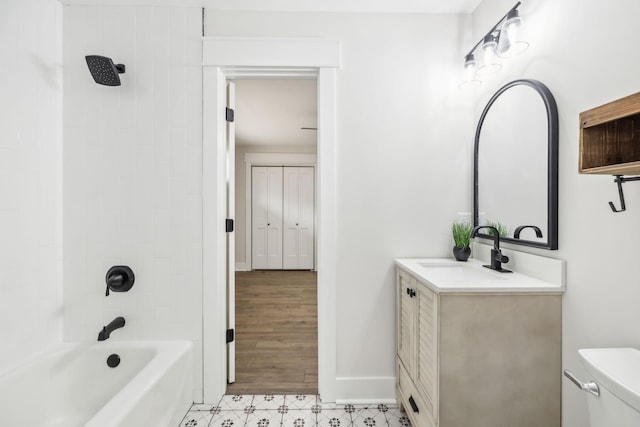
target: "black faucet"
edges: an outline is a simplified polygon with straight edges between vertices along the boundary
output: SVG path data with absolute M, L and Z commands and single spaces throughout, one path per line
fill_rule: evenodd
M 499 245 L 499 238 L 500 238 L 498 230 L 494 226 L 478 226 L 474 227 L 471 234 L 471 239 L 477 236 L 479 230 L 484 228 L 491 229 L 493 237 L 494 243 L 494 247 L 491 251 L 491 265 L 484 265 L 484 267 L 503 273 L 509 273 L 513 271 L 502 268 L 502 263 L 506 263 L 510 260 L 508 257 L 502 254 Z
M 531 228 L 535 231 L 536 235 L 538 238 L 542 238 L 543 236 L 542 232 L 540 228 L 534 225 L 521 225 L 523 226 L 518 226 L 515 230 L 514 234 L 514 238 L 518 239 L 520 238 L 520 234 L 522 230 L 527 228 Z
M 101 330 L 98 336 L 98 341 L 103 341 L 109 338 L 111 333 L 112 332 L 117 329 L 124 327 L 125 323 L 125 318 L 121 317 L 117 317 Z

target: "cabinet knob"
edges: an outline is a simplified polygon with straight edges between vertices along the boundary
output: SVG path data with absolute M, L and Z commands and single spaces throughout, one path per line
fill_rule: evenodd
M 298 222 L 297 224 L 296 222 L 296 226 L 299 226 Z
M 270 223 L 267 223 L 267 226 L 270 226 Z
M 414 289 L 408 288 L 407 287 L 406 291 L 408 295 L 412 298 L 416 296 L 416 293 Z

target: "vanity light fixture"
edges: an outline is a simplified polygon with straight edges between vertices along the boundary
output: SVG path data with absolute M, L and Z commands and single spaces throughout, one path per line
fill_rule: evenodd
M 475 78 L 475 70 L 477 63 L 474 54 L 470 52 L 465 58 L 465 65 L 464 63 L 465 71 L 465 80 L 458 86 L 461 88 L 469 86 L 477 86 L 481 84 L 481 81 Z
M 465 62 L 464 65 L 466 70 L 475 68 L 476 64 L 477 64 L 473 53 L 469 53 L 465 58 Z
M 477 42 L 465 57 L 465 70 L 474 69 L 477 76 L 485 76 L 499 71 L 502 67 L 498 58 L 508 58 L 523 52 L 528 48 L 529 44 L 521 38 L 520 28 L 522 20 L 519 14 L 518 7 L 523 3 L 519 1 Z M 479 57 L 479 63 L 475 60 Z
M 502 69 L 502 65 L 498 61 L 497 55 L 498 37 L 496 34 L 491 33 L 486 35 L 483 40 L 482 47 L 482 64 L 476 71 L 477 76 L 484 76 L 496 73 Z
M 513 9 L 508 12 L 507 17 L 500 31 L 500 38 L 496 53 L 502 58 L 509 58 L 520 54 L 529 48 L 529 43 L 522 38 L 521 29 L 522 20 L 517 9 Z

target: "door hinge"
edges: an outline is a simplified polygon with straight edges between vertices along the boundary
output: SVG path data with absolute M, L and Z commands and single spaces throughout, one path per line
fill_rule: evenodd
M 226 107 L 226 121 L 229 122 L 234 122 L 234 117 L 235 115 L 234 110 L 228 107 Z
M 233 232 L 234 230 L 234 220 L 232 219 L 226 219 L 225 222 L 225 229 L 227 233 Z
M 234 341 L 235 336 L 234 331 L 234 329 L 228 329 L 226 332 L 226 343 L 230 343 Z

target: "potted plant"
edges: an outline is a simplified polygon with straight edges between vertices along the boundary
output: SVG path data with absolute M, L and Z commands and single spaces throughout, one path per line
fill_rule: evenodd
M 486 224 L 493 227 L 498 231 L 498 235 L 501 237 L 506 237 L 510 234 L 510 230 L 509 228 L 498 221 L 490 221 Z M 493 230 L 489 229 L 487 230 L 486 230 L 488 235 L 493 236 Z
M 456 260 L 461 261 L 467 261 L 471 252 L 470 245 L 471 235 L 473 228 L 468 222 L 454 222 L 452 226 L 452 232 L 455 245 L 453 249 L 453 253 Z

